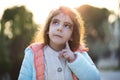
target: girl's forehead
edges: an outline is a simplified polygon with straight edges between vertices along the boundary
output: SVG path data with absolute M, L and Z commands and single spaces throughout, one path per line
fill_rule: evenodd
M 70 23 L 73 24 L 73 22 L 71 18 L 68 14 L 62 13 L 60 13 L 56 15 L 51 19 L 54 20 L 55 19 L 65 21 Z

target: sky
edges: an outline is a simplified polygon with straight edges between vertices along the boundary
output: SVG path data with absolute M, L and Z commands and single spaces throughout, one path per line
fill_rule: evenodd
M 45 20 L 50 10 L 54 8 L 55 7 L 62 5 L 64 5 L 68 6 L 72 8 L 78 7 L 84 4 L 88 4 L 92 6 L 94 6 L 100 8 L 108 8 L 106 9 L 114 11 L 117 15 L 118 13 L 118 3 L 120 0 L 0 0 L 0 20 L 2 16 L 5 9 L 14 7 L 15 6 L 19 6 L 24 5 L 27 9 L 33 13 L 33 20 L 38 24 L 43 23 Z

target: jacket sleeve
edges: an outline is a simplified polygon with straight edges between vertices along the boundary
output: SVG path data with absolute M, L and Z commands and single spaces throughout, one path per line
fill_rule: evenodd
M 33 66 L 33 61 L 34 57 L 33 59 L 33 54 L 29 47 L 25 49 L 25 54 L 22 64 L 19 75 L 18 80 L 33 80 L 33 75 L 32 77 L 33 73 L 33 68 L 34 64 Z
M 79 80 L 100 80 L 100 75 L 98 70 L 92 60 L 89 56 L 88 53 L 84 52 L 82 54 L 78 52 L 76 52 L 74 53 L 78 56 L 77 57 L 75 61 L 71 63 L 67 63 L 70 68 L 74 74 L 78 77 Z

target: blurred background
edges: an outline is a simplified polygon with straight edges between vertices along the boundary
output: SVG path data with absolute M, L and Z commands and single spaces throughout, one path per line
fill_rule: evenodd
M 88 52 L 97 67 L 100 71 L 101 76 L 102 80 L 120 80 L 120 0 L 51 0 L 53 1 L 47 0 L 19 0 L 0 0 L 0 80 L 17 80 L 19 73 L 19 72 L 24 55 L 24 50 L 30 43 L 34 34 L 37 30 L 37 28 L 43 29 L 42 28 L 42 26 L 50 10 L 55 7 L 62 5 L 66 5 L 77 10 L 78 10 L 82 17 L 85 22 L 86 34 L 86 43 L 90 50 Z

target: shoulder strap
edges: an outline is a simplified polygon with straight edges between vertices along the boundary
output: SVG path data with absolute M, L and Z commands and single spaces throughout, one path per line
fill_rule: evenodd
M 73 80 L 78 80 L 78 79 L 74 73 L 71 75 L 73 76 Z
M 44 44 L 36 43 L 32 44 L 31 43 L 30 47 L 34 54 L 34 63 L 36 71 L 36 80 L 44 80 L 44 55 L 43 50 Z
M 80 45 L 78 49 L 76 51 L 80 52 L 81 53 L 85 51 L 86 52 L 90 51 L 88 50 L 90 49 L 84 46 L 85 45 Z

